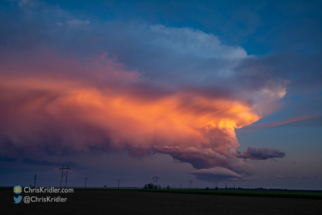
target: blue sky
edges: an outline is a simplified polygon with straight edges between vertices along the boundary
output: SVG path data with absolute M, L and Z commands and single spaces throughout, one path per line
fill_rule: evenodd
M 152 181 L 152 177 L 157 175 L 161 184 L 185 187 L 192 178 L 196 186 L 223 186 L 226 181 L 230 186 L 287 188 L 294 189 L 321 189 L 322 165 L 321 98 L 322 89 L 321 62 L 322 26 L 321 1 L 94 1 L 5 1 L 0 4 L 0 50 L 2 106 L 0 133 L 0 173 L 4 179 L 1 185 L 6 186 L 31 184 L 33 174 L 39 174 L 39 183 L 43 185 L 57 185 L 60 175 L 58 169 L 61 165 L 70 165 L 73 171 L 70 175 L 70 186 L 82 186 L 84 178 L 88 177 L 90 186 L 116 186 L 117 179 L 121 178 L 123 186 L 139 186 Z M 107 101 L 123 101 L 122 106 L 118 109 Z M 244 153 L 242 157 L 238 157 L 237 152 Z M 144 115 L 155 109 L 152 115 Z M 183 126 L 176 128 L 175 122 Z M 81 101 L 75 98 L 89 98 Z

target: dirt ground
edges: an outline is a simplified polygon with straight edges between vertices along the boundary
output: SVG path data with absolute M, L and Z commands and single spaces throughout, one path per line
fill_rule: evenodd
M 229 214 L 322 214 L 322 200 L 285 198 L 259 197 L 234 196 L 212 195 L 169 193 L 159 193 L 134 190 L 75 190 L 76 193 L 55 195 L 51 194 L 43 194 L 35 196 L 56 196 L 67 197 L 66 203 L 35 203 L 25 204 L 23 201 L 18 204 L 14 204 L 13 197 L 14 195 L 12 189 L 0 190 L 0 214 L 6 215 L 9 214 L 64 214 L 68 215 L 79 214 L 133 214 L 152 215 L 157 214 L 168 215 L 174 214 L 178 215 L 182 214 L 186 215 Z

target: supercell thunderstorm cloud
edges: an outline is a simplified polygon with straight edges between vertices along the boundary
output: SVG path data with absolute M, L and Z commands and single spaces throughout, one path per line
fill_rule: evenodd
M 27 156 L 37 158 L 38 154 L 67 154 L 88 153 L 95 150 L 118 152 L 126 151 L 132 156 L 154 156 L 150 153 L 159 153 L 168 154 L 178 161 L 190 163 L 196 170 L 190 173 L 201 177 L 213 174 L 218 176 L 240 178 L 254 173 L 254 167 L 243 160 L 247 158 L 254 159 L 283 158 L 285 153 L 274 149 L 249 147 L 247 152 L 242 153 L 237 150 L 240 145 L 236 137 L 235 130 L 254 123 L 279 107 L 278 102 L 286 93 L 287 80 L 263 75 L 255 68 L 241 69 L 243 64 L 256 60 L 256 56 L 248 55 L 242 47 L 223 45 L 217 36 L 196 29 L 169 27 L 162 25 L 152 25 L 145 23 L 121 23 L 117 22 L 93 23 L 87 20 L 78 20 L 57 7 L 52 7 L 40 4 L 22 4 L 16 8 L 18 15 L 11 19 L 10 14 L 1 16 L 1 32 L 9 32 L 1 35 L 0 106 L 0 138 L 1 156 Z

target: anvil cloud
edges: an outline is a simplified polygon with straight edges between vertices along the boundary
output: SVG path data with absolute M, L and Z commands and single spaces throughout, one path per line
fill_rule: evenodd
M 236 138 L 235 129 L 248 125 L 258 120 L 278 107 L 276 102 L 286 94 L 287 80 L 268 78 L 257 79 L 258 73 L 253 71 L 239 72 L 238 67 L 243 61 L 257 58 L 248 55 L 242 47 L 226 46 L 214 35 L 190 28 L 179 28 L 137 23 L 118 23 L 114 22 L 93 24 L 88 20 L 77 20 L 58 8 L 51 8 L 45 5 L 26 5 L 16 8 L 16 12 L 22 15 L 1 26 L 0 32 L 2 37 L 0 80 L 0 142 L 1 156 L 33 156 L 43 153 L 55 154 L 86 153 L 96 150 L 117 152 L 127 150 L 132 156 L 148 156 L 152 152 L 165 153 L 180 161 L 191 163 L 197 169 L 218 167 L 221 172 L 234 172 L 240 174 L 253 174 L 253 167 L 234 155 L 240 144 Z M 49 18 L 42 12 L 46 9 L 48 13 L 60 14 Z M 1 24 L 9 17 L 3 16 Z M 14 23 L 20 23 L 19 28 Z

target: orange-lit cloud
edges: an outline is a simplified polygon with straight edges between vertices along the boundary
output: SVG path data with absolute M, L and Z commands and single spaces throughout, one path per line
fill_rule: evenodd
M 11 144 L 3 150 L 13 154 L 16 149 L 31 153 L 44 150 L 53 153 L 76 152 L 86 152 L 96 148 L 103 149 L 111 149 L 116 151 L 127 150 L 134 155 L 147 155 L 152 151 L 170 154 L 178 160 L 189 162 L 197 168 L 220 166 L 239 172 L 251 173 L 251 167 L 233 156 L 232 154 L 239 146 L 234 130 L 257 121 L 260 117 L 252 112 L 251 107 L 240 102 L 222 98 L 211 98 L 194 92 L 177 91 L 164 96 L 146 99 L 134 90 L 120 90 L 116 87 L 107 85 L 98 87 L 85 80 L 73 80 L 66 78 L 31 76 L 16 77 L 4 76 L 0 80 L 1 92 L 1 136 L 8 141 L 2 144 Z M 123 75 L 123 79 L 137 80 L 130 73 L 113 71 L 107 74 L 112 77 Z

